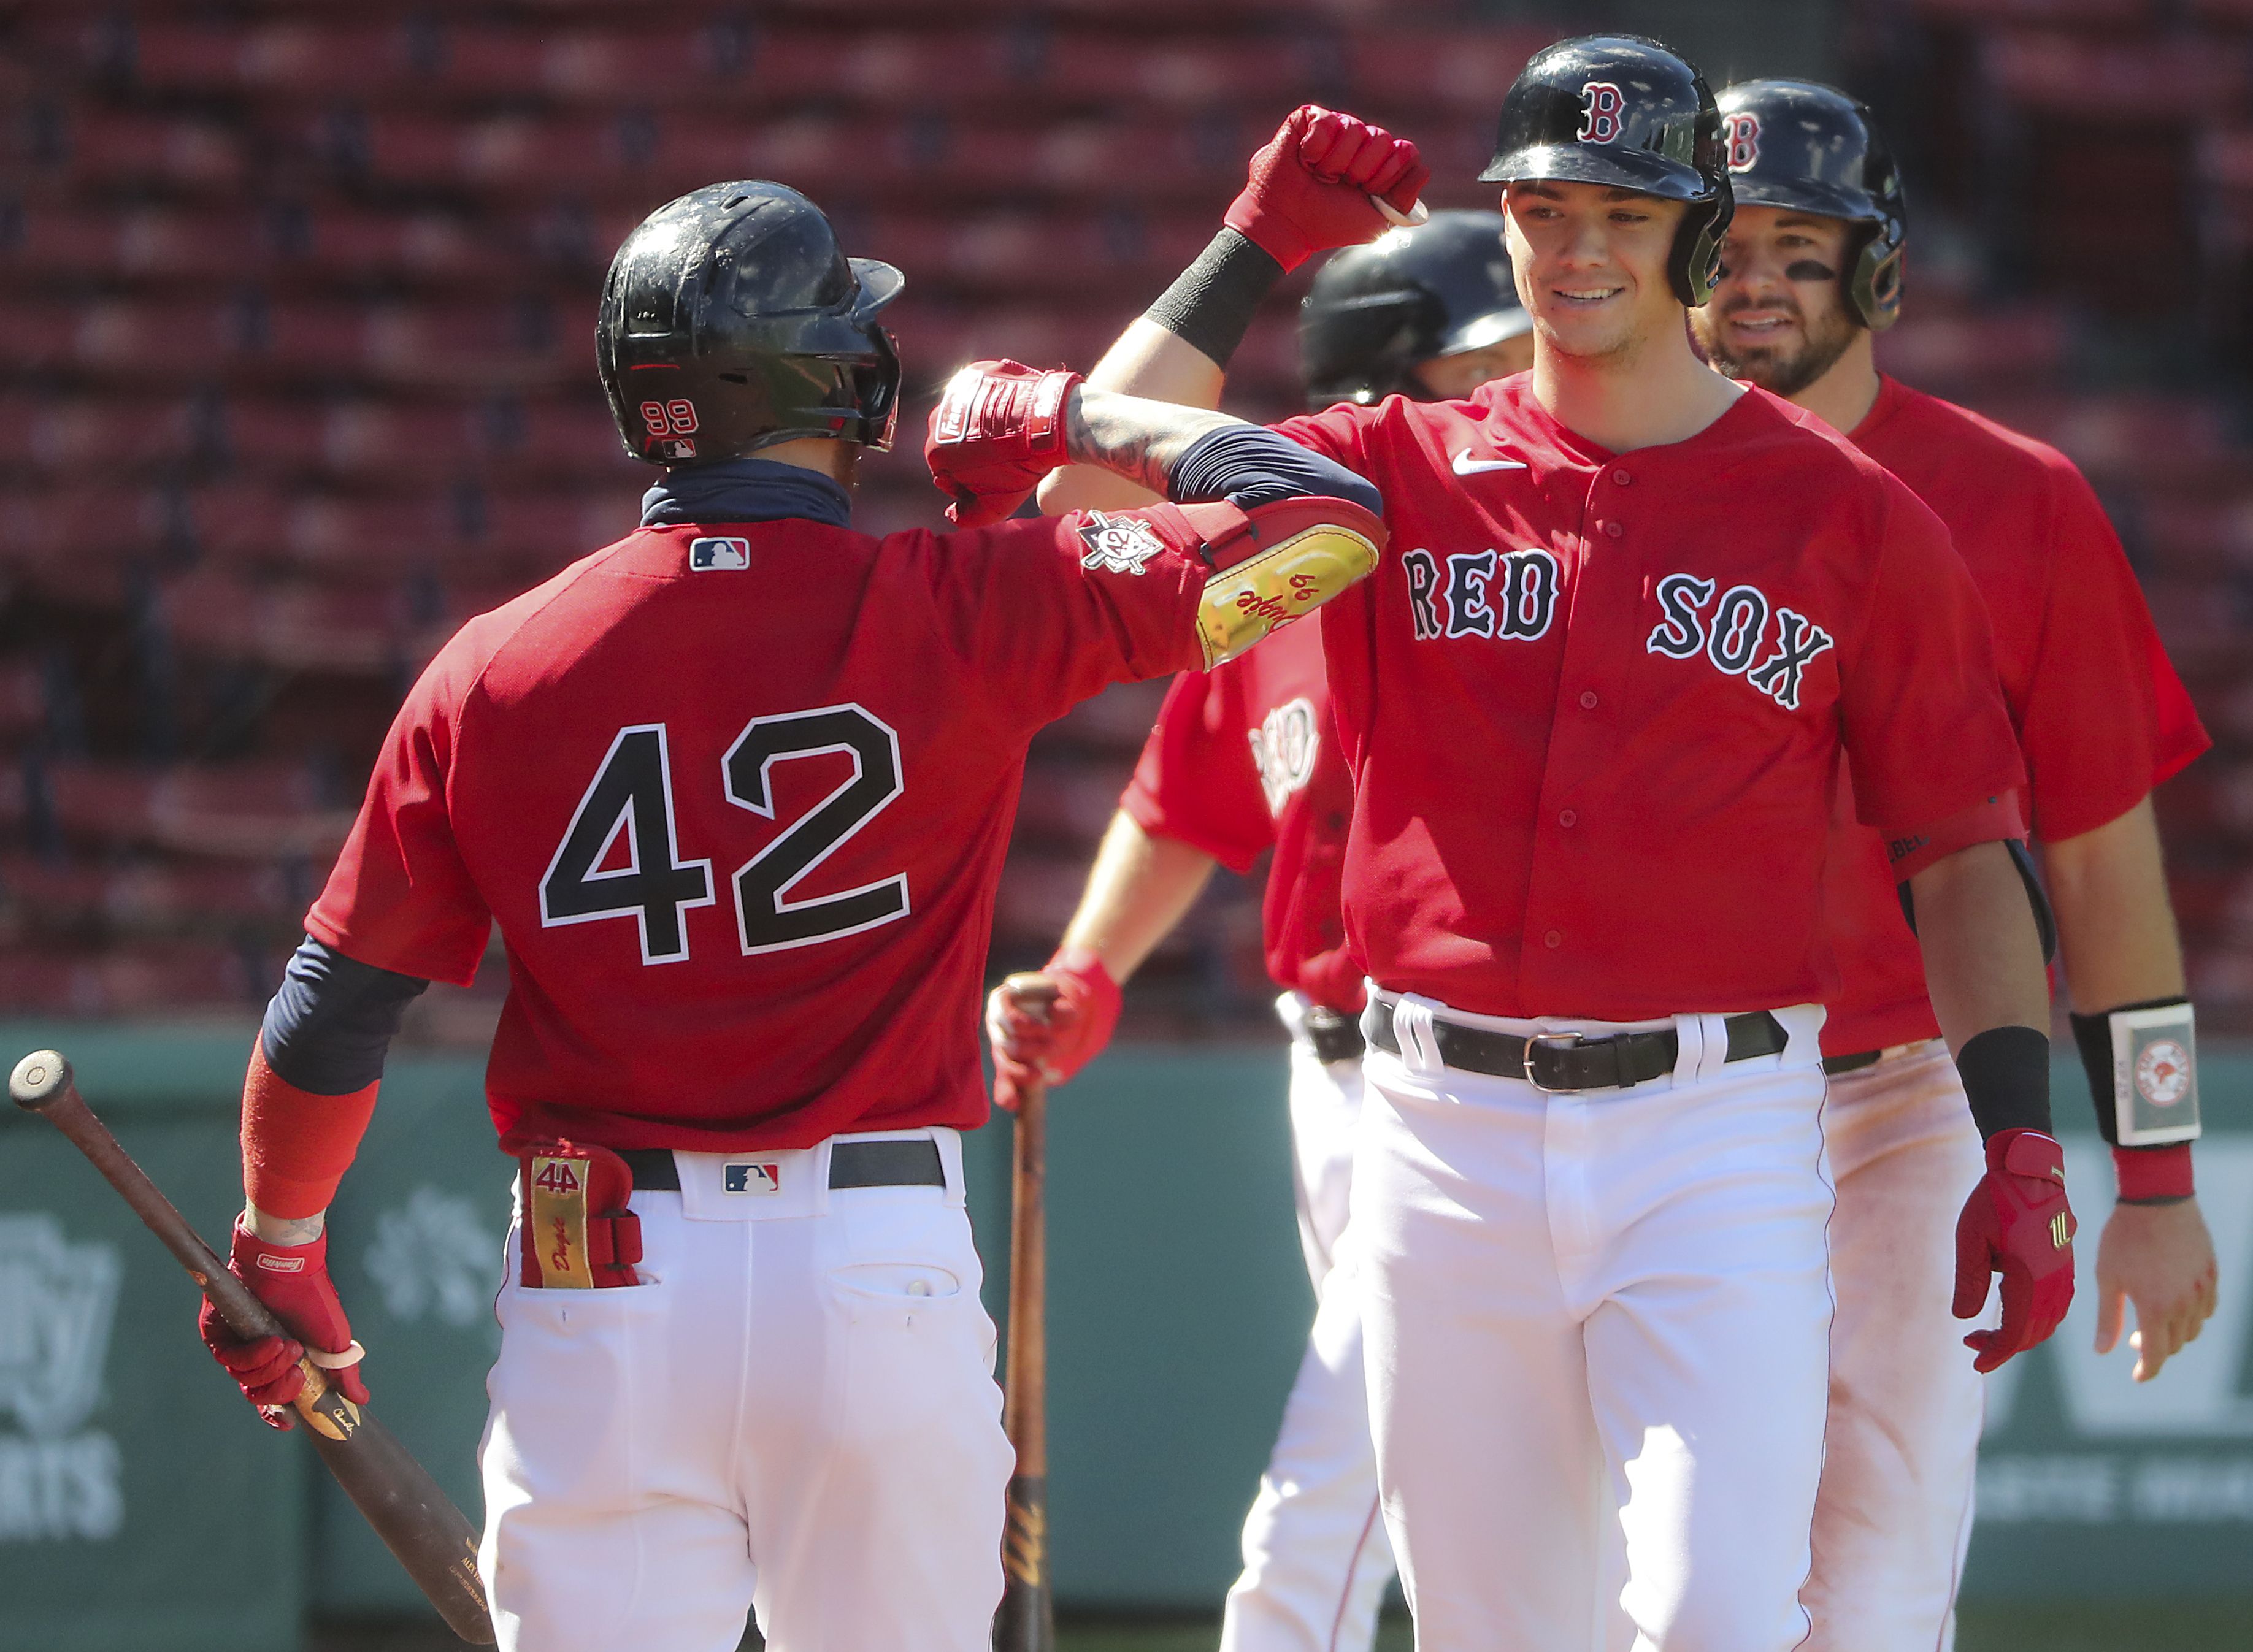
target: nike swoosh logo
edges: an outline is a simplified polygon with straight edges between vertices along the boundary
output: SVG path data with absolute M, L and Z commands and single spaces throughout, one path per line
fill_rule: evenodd
M 1483 460 L 1473 458 L 1468 449 L 1454 456 L 1452 469 L 1454 474 L 1463 476 L 1491 471 L 1528 469 L 1525 462 L 1511 460 Z

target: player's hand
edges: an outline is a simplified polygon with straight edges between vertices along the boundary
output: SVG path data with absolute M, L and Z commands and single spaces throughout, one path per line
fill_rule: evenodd
M 996 1102 L 1014 1111 L 1018 1095 L 1031 1083 L 1064 1084 L 1106 1046 L 1116 1027 L 1121 1003 L 1120 989 L 1100 959 L 1085 948 L 1062 950 L 1042 972 L 1012 974 L 988 995 L 987 1028 L 996 1068 Z
M 1953 1312 L 1959 1320 L 1977 1316 L 1986 1301 L 1990 1273 L 2000 1273 L 2001 1321 L 1998 1329 L 1972 1332 L 1964 1342 L 1977 1352 L 1975 1370 L 1987 1372 L 2051 1336 L 2068 1309 L 2073 1295 L 2072 1237 L 2077 1226 L 2065 1195 L 2062 1148 L 2054 1138 L 2037 1131 L 2021 1128 L 1999 1131 L 1985 1143 L 1987 1170 L 1964 1206 L 1957 1226 L 1957 1260 Z
M 233 1233 L 229 1267 L 276 1315 L 290 1335 L 246 1340 L 238 1337 L 206 1299 L 199 1313 L 199 1328 L 204 1341 L 270 1426 L 286 1430 L 293 1425 L 289 1408 L 303 1389 L 304 1377 L 297 1361 L 310 1350 L 348 1400 L 363 1405 L 370 1399 L 359 1368 L 360 1354 L 326 1268 L 326 1232 L 303 1244 L 276 1244 L 248 1233 L 239 1217 Z
M 1019 508 L 1044 476 L 1067 464 L 1065 436 L 1071 395 L 1083 376 L 1064 370 L 1039 371 L 1007 359 L 973 363 L 953 376 L 931 417 L 924 453 L 935 485 L 952 500 L 946 515 L 960 527 L 977 527 L 1006 519 Z
M 1414 143 L 1352 116 L 1308 104 L 1291 113 L 1267 144 L 1252 157 L 1248 184 L 1230 206 L 1223 220 L 1258 245 L 1288 271 L 1318 251 L 1369 242 L 1388 226 L 1372 198 L 1384 200 L 1405 215 L 1415 204 L 1430 174 Z
M 2095 1273 L 2100 1297 L 2095 1348 L 2099 1356 L 2110 1353 L 2119 1342 L 2128 1302 L 2135 1305 L 2137 1328 L 2128 1340 L 2138 1356 L 2132 1377 L 2140 1384 L 2156 1376 L 2166 1361 L 2196 1337 L 2216 1306 L 2218 1268 L 2212 1242 L 2195 1199 L 2166 1205 L 2117 1205 L 2104 1226 Z

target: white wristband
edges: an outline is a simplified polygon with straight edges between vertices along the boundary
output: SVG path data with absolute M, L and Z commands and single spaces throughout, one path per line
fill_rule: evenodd
M 2201 1134 L 2196 1067 L 2194 1009 L 2189 1003 L 2152 1008 L 2113 1011 L 2108 1017 L 2112 1054 L 2113 1098 L 2117 1145 L 2124 1147 L 2151 1147 L 2193 1140 Z

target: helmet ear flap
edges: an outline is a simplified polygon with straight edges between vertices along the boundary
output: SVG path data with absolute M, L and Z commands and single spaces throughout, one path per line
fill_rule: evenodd
M 1848 296 L 1852 310 L 1863 324 L 1873 332 L 1890 328 L 1900 317 L 1906 249 L 1893 224 L 1873 225 L 1860 248 L 1849 284 Z
M 1720 277 L 1720 247 L 1733 214 L 1733 199 L 1725 181 L 1712 202 L 1691 205 L 1678 228 L 1669 262 L 1670 279 L 1675 295 L 1686 307 L 1698 308 L 1707 303 Z

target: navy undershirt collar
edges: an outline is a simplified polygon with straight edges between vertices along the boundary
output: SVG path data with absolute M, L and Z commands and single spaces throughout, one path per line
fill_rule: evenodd
M 740 457 L 673 471 L 646 491 L 642 500 L 641 526 L 806 519 L 841 528 L 850 526 L 850 499 L 844 488 L 826 475 L 798 466 L 751 457 Z

